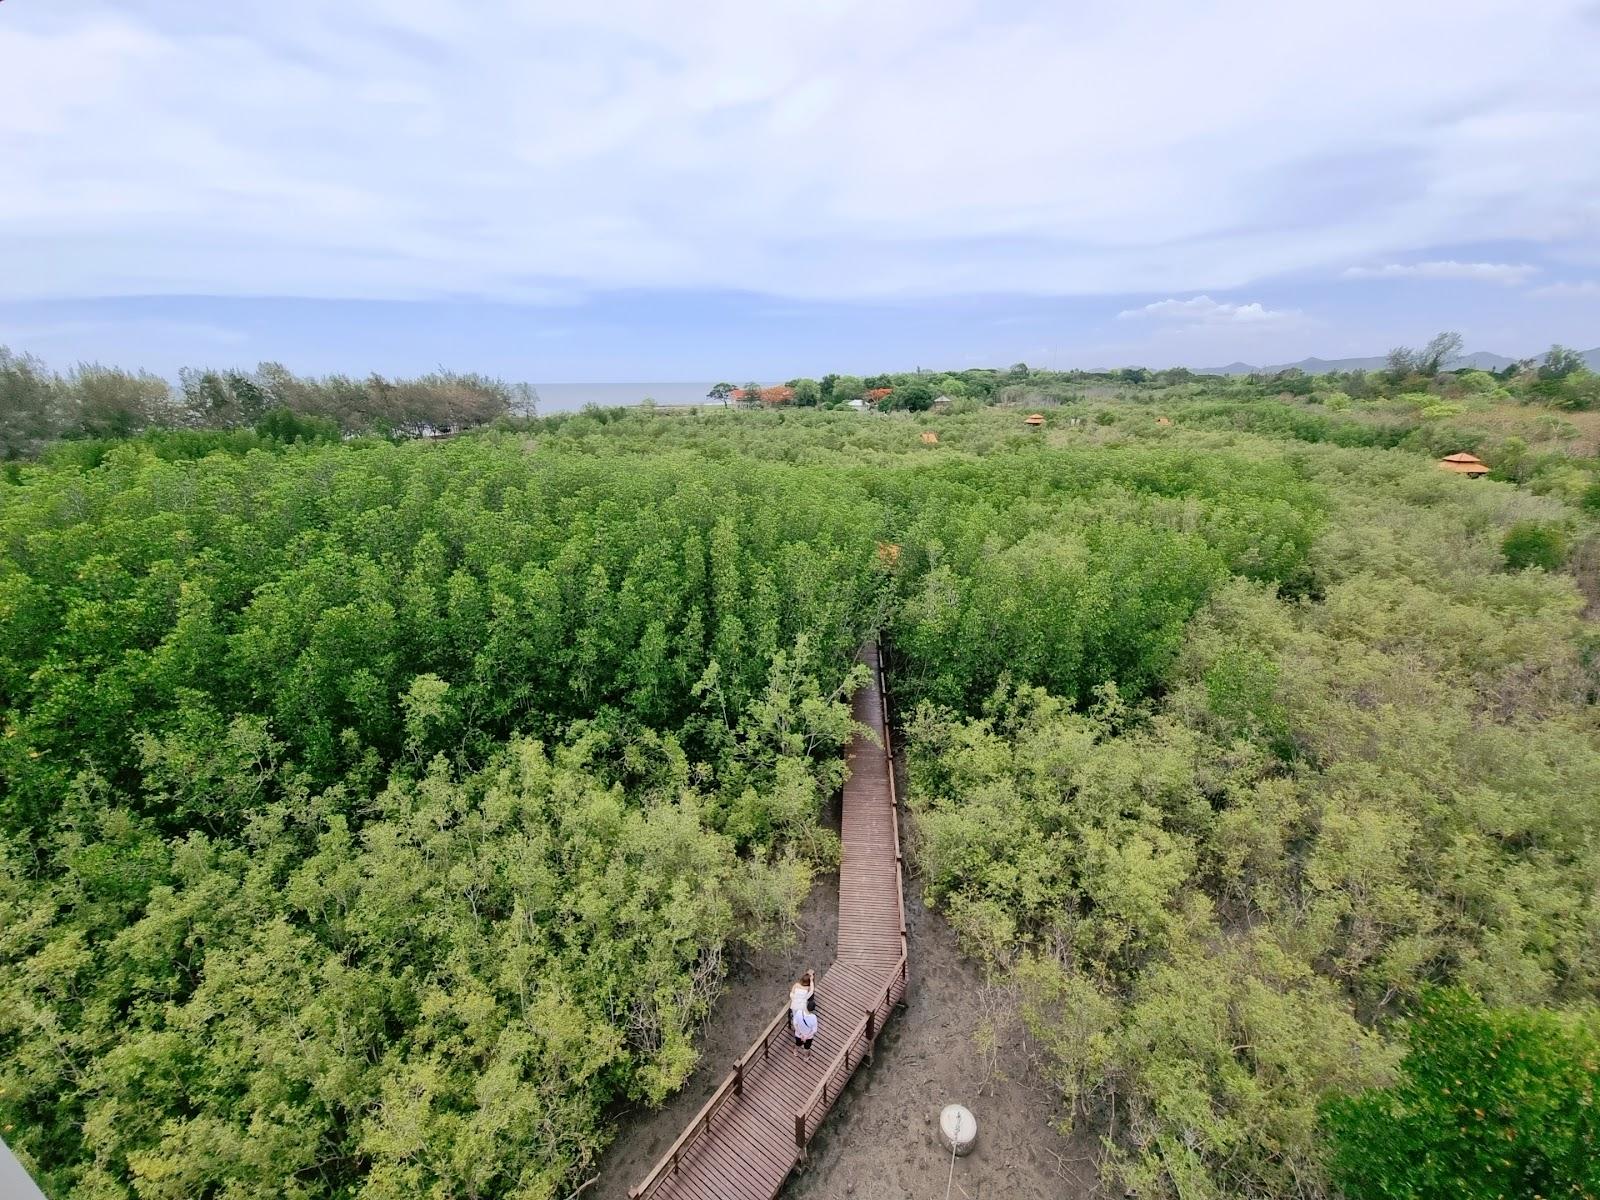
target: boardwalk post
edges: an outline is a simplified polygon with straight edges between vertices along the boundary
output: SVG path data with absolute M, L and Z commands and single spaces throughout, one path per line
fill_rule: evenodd
M 742 1096 L 743 1092 L 743 1061 L 736 1061 L 734 1073 L 734 1092 L 736 1096 Z
M 870 1062 L 873 1056 L 875 1034 L 876 1008 L 868 1010 L 867 1015 L 866 1033 L 867 1049 L 867 1056 Z
M 805 1116 L 803 1112 L 797 1111 L 795 1115 L 795 1143 L 799 1158 L 803 1160 L 806 1155 L 805 1122 Z

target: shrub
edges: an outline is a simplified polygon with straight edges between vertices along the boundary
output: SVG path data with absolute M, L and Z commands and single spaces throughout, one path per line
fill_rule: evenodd
M 1585 489 L 1580 500 L 1581 507 L 1586 511 L 1593 513 L 1600 513 L 1600 480 L 1596 480 Z
M 1394 1085 L 1330 1101 L 1324 1107 L 1324 1124 L 1331 1141 L 1330 1174 L 1349 1200 L 1407 1200 L 1449 1196 L 1469 1200 L 1513 1197 L 1600 1196 L 1600 1112 L 1596 1096 L 1600 1057 L 1600 1029 L 1594 1014 L 1567 1015 L 1527 1008 L 1491 1009 L 1463 990 L 1427 992 L 1408 1034 L 1409 1051 Z
M 1502 541 L 1502 552 L 1508 568 L 1515 571 L 1537 568 L 1553 572 L 1565 562 L 1567 551 L 1567 532 L 1559 525 L 1552 522 L 1522 521 L 1512 526 Z

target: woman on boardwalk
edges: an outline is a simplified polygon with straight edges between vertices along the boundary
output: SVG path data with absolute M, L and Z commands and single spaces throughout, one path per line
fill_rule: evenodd
M 790 1006 L 792 1011 L 796 1011 L 802 1008 L 813 1013 L 816 1008 L 814 996 L 814 973 L 810 970 L 806 970 L 792 986 L 790 996 Z
M 792 985 L 790 996 L 791 1024 L 795 1040 L 791 1052 L 792 1059 L 800 1049 L 810 1052 L 818 1027 L 817 1018 L 815 1014 L 814 985 L 813 973 L 808 970 Z

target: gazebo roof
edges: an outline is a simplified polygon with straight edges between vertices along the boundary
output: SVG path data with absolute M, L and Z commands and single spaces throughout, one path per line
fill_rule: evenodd
M 1034 413 L 1026 417 L 1024 423 L 1036 426 L 1044 424 L 1044 418 L 1042 414 Z
M 1481 460 L 1469 453 L 1463 452 L 1459 452 L 1446 456 L 1440 461 L 1451 463 L 1481 463 Z

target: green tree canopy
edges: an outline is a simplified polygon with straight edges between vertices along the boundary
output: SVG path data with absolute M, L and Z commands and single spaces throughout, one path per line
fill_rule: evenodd
M 1509 1197 L 1600 1197 L 1600 1013 L 1562 1014 L 1527 1008 L 1490 1008 L 1464 991 L 1442 990 L 1426 992 L 1406 1035 L 1408 1051 L 1395 1084 L 1327 1103 L 1323 1119 L 1331 1141 L 1331 1179 L 1349 1200 L 1428 1200 L 1445 1195 L 1470 1200 L 1502 1200 Z

